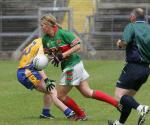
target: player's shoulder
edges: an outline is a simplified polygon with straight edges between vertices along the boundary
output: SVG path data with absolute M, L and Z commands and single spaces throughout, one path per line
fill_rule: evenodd
M 129 23 L 125 26 L 127 27 L 131 27 L 135 24 L 133 23 Z
M 49 35 L 48 34 L 44 34 L 42 37 L 42 42 L 45 42 L 49 40 Z
M 134 23 L 129 23 L 125 26 L 124 30 L 129 31 L 134 31 Z
M 58 32 L 60 33 L 58 34 L 65 35 L 73 33 L 72 32 L 68 30 L 64 29 L 62 29 L 60 28 Z
M 42 42 L 42 38 L 40 37 L 35 39 L 32 41 L 38 42 Z
M 42 44 L 42 38 L 37 38 L 33 40 L 30 45 L 32 46 L 37 45 L 38 45 L 38 46 Z

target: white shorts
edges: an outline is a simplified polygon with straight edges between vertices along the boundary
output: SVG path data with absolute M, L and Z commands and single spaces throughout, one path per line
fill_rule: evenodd
M 86 80 L 89 76 L 89 74 L 87 72 L 84 68 L 82 61 L 79 62 L 79 63 L 72 67 L 68 67 L 64 69 L 62 74 L 61 76 L 60 85 L 74 85 L 72 86 L 78 85 L 81 83 L 79 82 Z

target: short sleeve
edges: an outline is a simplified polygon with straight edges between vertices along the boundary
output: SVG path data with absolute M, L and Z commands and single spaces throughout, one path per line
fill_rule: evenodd
M 123 32 L 122 39 L 122 40 L 128 44 L 129 43 L 133 41 L 134 33 L 134 31 L 133 24 L 129 23 L 131 24 L 128 24 L 125 28 Z

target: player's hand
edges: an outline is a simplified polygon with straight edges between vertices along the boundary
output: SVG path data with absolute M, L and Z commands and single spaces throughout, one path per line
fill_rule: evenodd
M 44 53 L 50 55 L 51 53 L 50 49 L 44 48 Z
M 46 89 L 49 93 L 54 87 L 55 89 L 55 80 L 51 80 L 47 78 L 48 79 L 44 80 L 46 85 Z
M 63 56 L 62 53 L 58 53 L 56 54 L 52 53 L 52 55 L 51 64 L 55 66 L 53 67 L 58 67 L 60 62 L 63 60 Z
M 126 47 L 126 43 L 123 41 L 119 39 L 118 40 L 116 43 L 117 47 L 120 48 L 125 48 Z
M 117 40 L 116 44 L 118 48 L 122 48 L 121 44 L 121 40 L 119 38 L 118 41 Z

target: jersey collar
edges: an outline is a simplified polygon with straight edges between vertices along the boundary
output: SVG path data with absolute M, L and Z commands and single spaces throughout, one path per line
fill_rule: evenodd
M 145 21 L 136 21 L 136 23 L 145 23 Z

